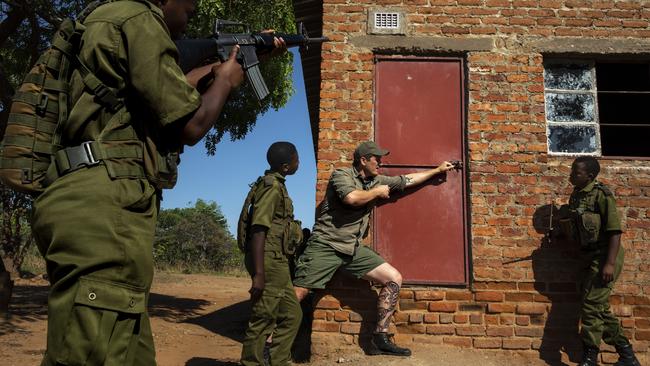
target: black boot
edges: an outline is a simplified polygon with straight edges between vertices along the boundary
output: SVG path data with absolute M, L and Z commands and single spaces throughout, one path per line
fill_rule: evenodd
M 597 366 L 598 364 L 597 360 L 598 358 L 599 348 L 591 346 L 583 345 L 583 355 L 582 360 L 579 364 L 578 366 Z
M 632 346 L 629 344 L 622 346 L 615 346 L 618 354 L 619 354 L 619 360 L 613 366 L 641 366 L 638 360 L 635 356 Z
M 388 333 L 375 333 L 372 338 L 372 342 L 375 346 L 379 352 L 379 354 L 389 355 L 404 356 L 411 356 L 411 351 L 406 348 L 399 347 L 392 342 L 389 338 Z

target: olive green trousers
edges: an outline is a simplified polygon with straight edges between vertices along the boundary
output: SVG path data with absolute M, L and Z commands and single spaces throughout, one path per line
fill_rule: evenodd
M 32 225 L 37 245 L 46 262 L 51 288 L 48 300 L 48 319 L 47 350 L 41 365 L 105 365 L 109 366 L 155 365 L 155 354 L 150 325 L 146 310 L 153 273 L 152 245 L 158 209 L 158 199 L 154 188 L 144 179 L 110 179 L 103 165 L 79 170 L 58 179 L 35 200 L 33 208 Z
M 264 346 L 269 335 L 273 334 L 270 352 L 272 366 L 281 366 L 290 365 L 291 355 L 291 347 L 298 331 L 302 318 L 302 310 L 293 289 L 289 267 L 289 262 L 286 256 L 279 252 L 266 251 L 264 257 L 265 281 L 265 287 L 261 297 L 252 307 L 251 315 L 245 335 L 241 358 L 242 366 L 264 366 Z M 251 255 L 247 254 L 245 260 L 247 269 L 252 276 L 254 267 L 252 261 Z
M 601 270 L 606 260 L 606 250 L 599 252 L 590 252 L 584 253 L 582 258 L 584 262 L 582 288 L 581 325 L 581 339 L 585 345 L 593 347 L 600 347 L 601 340 L 610 345 L 625 345 L 629 342 L 624 335 L 619 321 L 610 311 L 609 299 L 614 283 L 621 273 L 624 260 L 624 250 L 621 246 L 616 260 L 614 276 L 614 280 L 604 285 L 602 279 Z

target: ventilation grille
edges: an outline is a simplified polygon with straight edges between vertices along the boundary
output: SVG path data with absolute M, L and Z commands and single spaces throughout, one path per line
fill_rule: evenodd
M 376 29 L 399 29 L 399 13 L 380 12 L 375 14 L 375 20 L 374 24 Z

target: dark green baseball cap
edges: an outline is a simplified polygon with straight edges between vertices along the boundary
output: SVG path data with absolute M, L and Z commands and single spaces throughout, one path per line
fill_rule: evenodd
M 389 154 L 388 150 L 380 148 L 374 141 L 365 141 L 358 145 L 354 152 L 354 159 L 358 161 L 361 157 L 370 155 L 379 156 L 384 156 Z

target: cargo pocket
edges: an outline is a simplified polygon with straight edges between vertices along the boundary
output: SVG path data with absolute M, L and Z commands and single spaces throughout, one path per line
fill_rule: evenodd
M 258 321 L 262 319 L 262 323 L 268 326 L 274 323 L 276 318 L 280 299 L 284 290 L 272 287 L 265 287 L 261 298 L 253 305 L 252 310 L 251 320 L 257 319 Z
M 145 293 L 144 289 L 105 280 L 83 277 L 79 281 L 79 286 L 76 292 L 74 303 L 65 332 L 64 348 L 61 352 L 61 357 L 57 362 L 64 365 L 128 365 L 132 363 L 140 331 L 140 325 L 145 309 Z M 111 354 L 110 363 L 106 357 Z

